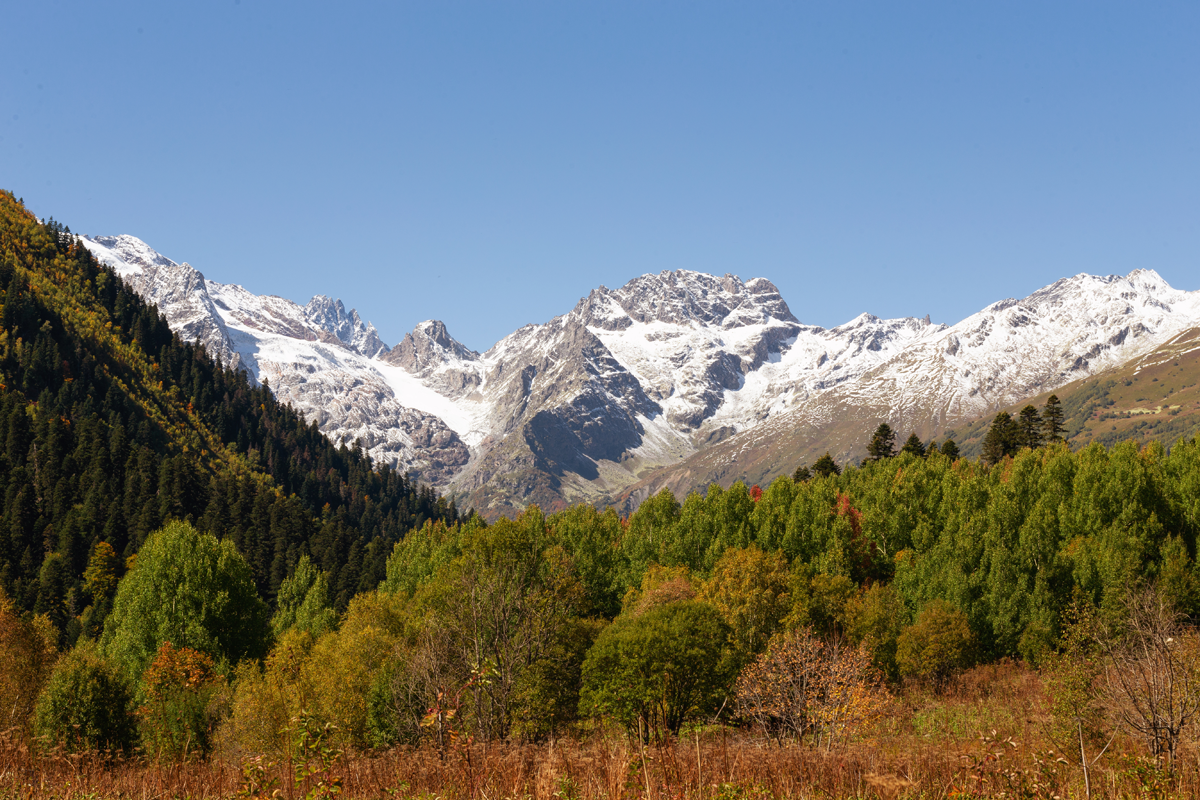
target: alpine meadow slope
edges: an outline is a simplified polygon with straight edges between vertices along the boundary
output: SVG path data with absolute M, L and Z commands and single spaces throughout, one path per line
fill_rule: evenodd
M 619 502 L 629 508 L 665 486 L 680 492 L 740 479 L 761 483 L 828 450 L 840 461 L 859 457 L 871 429 L 883 421 L 928 439 L 1006 407 L 1142 357 L 1200 322 L 1200 293 L 1175 290 L 1150 269 L 1102 278 L 1083 274 L 1061 280 L 1021 300 L 1002 300 L 951 327 L 914 317 L 886 320 L 865 314 L 833 329 L 807 325 L 796 318 L 772 282 L 680 270 L 642 276 L 615 290 L 599 286 L 567 313 L 508 335 L 483 354 L 457 343 L 439 320 L 422 321 L 393 348 L 343 303 L 320 295 L 305 305 L 209 280 L 189 265 L 173 262 L 132 236 L 84 238 L 83 244 L 162 310 L 180 336 L 201 342 L 269 387 L 338 443 L 359 444 L 375 461 L 409 471 L 492 519 L 536 503 L 550 511 L 577 502 Z

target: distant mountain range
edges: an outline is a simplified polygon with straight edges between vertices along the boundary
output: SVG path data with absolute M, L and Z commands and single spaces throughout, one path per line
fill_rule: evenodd
M 517 330 L 480 355 L 454 340 L 440 321 L 423 321 L 392 348 L 340 301 L 318 295 L 305 305 L 208 280 L 190 265 L 173 262 L 132 236 L 85 238 L 82 243 L 158 307 L 183 338 L 202 342 L 225 362 L 241 366 L 339 442 L 359 441 L 374 459 L 409 471 L 490 517 L 536 502 L 550 510 L 574 502 L 620 502 L 628 508 L 664 486 L 682 493 L 714 482 L 766 481 L 828 450 L 840 461 L 861 457 L 870 431 L 881 422 L 928 439 L 1022 401 L 1131 363 L 1200 325 L 1200 293 L 1175 290 L 1153 271 L 1138 269 L 1126 276 L 1065 278 L 1021 300 L 1001 300 L 951 327 L 916 318 L 885 320 L 866 314 L 830 330 L 797 321 L 771 281 L 676 271 L 638 277 L 616 291 L 599 286 L 563 316 Z

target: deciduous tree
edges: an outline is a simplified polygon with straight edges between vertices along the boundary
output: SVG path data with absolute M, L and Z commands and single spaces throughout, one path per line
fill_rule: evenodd
M 256 592 L 249 566 L 228 540 L 220 541 L 210 534 L 202 534 L 185 522 L 173 522 L 151 536 L 140 551 L 134 567 L 121 581 L 101 641 L 104 652 L 120 665 L 130 683 L 137 681 L 164 641 L 203 652 L 215 660 L 235 664 L 245 657 L 260 657 L 266 652 L 269 634 L 268 609 Z
M 729 630 L 715 607 L 700 601 L 682 601 L 654 608 L 633 618 L 623 615 L 601 633 L 583 663 L 583 690 L 580 703 L 586 713 L 612 717 L 636 731 L 640 723 L 647 731 L 675 734 L 686 720 L 713 712 L 730 684 L 729 663 L 724 646 Z

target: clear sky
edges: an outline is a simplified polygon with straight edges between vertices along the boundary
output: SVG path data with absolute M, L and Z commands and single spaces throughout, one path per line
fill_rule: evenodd
M 1024 295 L 1065 275 L 1154 268 L 1179 289 L 1200 289 L 1200 2 L 1011 2 L 498 2 L 126 2 L 41 0 L 7 5 L 0 28 L 0 185 L 82 234 L 133 233 L 176 261 L 189 261 L 209 278 L 304 302 L 315 293 L 341 297 L 394 344 L 421 319 L 438 318 L 465 344 L 481 351 L 520 325 L 565 313 L 595 285 L 618 286 L 641 273 L 680 268 L 772 279 L 801 321 L 833 327 L 865 311 L 884 317 L 923 316 L 951 324 L 997 299 Z

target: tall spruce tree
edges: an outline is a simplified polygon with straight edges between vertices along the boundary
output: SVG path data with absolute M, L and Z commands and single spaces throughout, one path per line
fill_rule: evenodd
M 1015 454 L 1020 448 L 1021 431 L 1018 425 L 1008 412 L 1000 412 L 994 419 L 984 439 L 982 447 L 982 458 L 988 464 L 994 465 L 1007 456 Z
M 942 454 L 953 460 L 959 458 L 960 454 L 959 448 L 952 438 L 947 438 L 941 446 L 940 450 Z
M 917 435 L 914 433 L 910 435 L 901 449 L 901 453 L 909 453 L 921 457 L 926 456 L 926 448 Z
M 874 433 L 867 447 L 868 461 L 877 461 L 895 456 L 895 434 L 887 423 L 881 423 Z
M 828 477 L 832 475 L 841 475 L 841 469 L 834 460 L 828 451 L 812 465 L 812 473 L 818 477 Z
M 1021 434 L 1021 446 L 1035 449 L 1041 446 L 1043 421 L 1037 409 L 1031 405 L 1026 405 L 1019 413 L 1017 421 Z
M 1049 443 L 1063 442 L 1062 434 L 1066 431 L 1063 422 L 1064 417 L 1060 402 L 1056 395 L 1052 394 L 1047 399 L 1042 411 L 1041 416 L 1044 436 L 1044 440 Z

